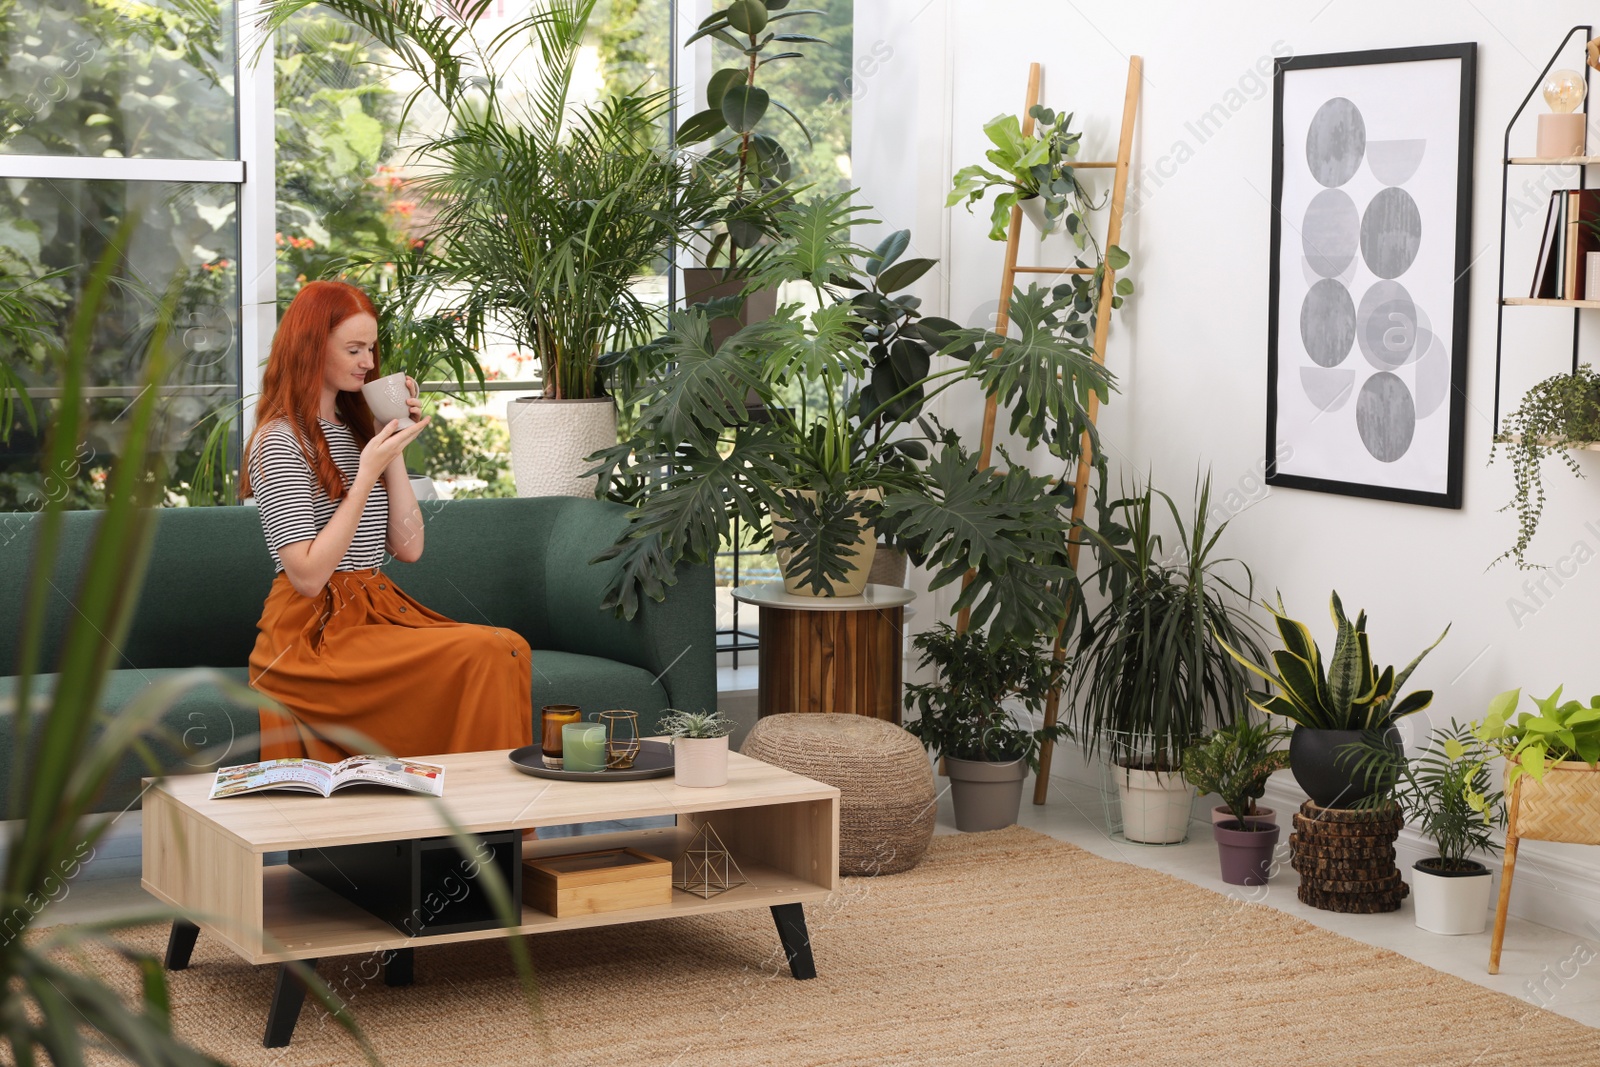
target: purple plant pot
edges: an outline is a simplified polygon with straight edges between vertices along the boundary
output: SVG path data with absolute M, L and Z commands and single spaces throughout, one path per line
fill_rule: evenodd
M 1218 846 L 1222 880 L 1227 884 L 1250 886 L 1267 884 L 1274 852 L 1282 830 L 1278 825 L 1262 826 L 1253 830 L 1242 829 L 1237 819 L 1214 824 L 1214 836 Z

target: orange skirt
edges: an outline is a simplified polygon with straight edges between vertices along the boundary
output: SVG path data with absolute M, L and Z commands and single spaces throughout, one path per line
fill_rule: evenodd
M 251 686 L 290 709 L 292 719 L 266 708 L 260 710 L 262 760 L 302 756 L 332 761 L 367 751 L 409 756 L 514 748 L 532 742 L 530 652 L 528 642 L 511 630 L 455 622 L 414 601 L 378 570 L 334 572 L 323 592 L 308 599 L 295 591 L 284 574 L 277 575 L 264 606 L 250 663 Z

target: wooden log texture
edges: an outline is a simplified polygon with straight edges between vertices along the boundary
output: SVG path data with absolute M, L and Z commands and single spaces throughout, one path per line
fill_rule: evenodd
M 850 713 L 901 723 L 904 609 L 900 607 L 857 610 L 795 610 L 763 606 L 760 610 L 761 642 L 758 695 L 760 716 L 781 713 Z

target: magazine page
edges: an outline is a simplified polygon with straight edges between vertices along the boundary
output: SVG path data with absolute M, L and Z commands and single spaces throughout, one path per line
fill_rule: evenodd
M 210 798 L 215 799 L 275 788 L 286 790 L 313 792 L 326 797 L 333 787 L 333 768 L 324 762 L 303 758 L 286 758 L 224 768 L 217 770 Z
M 444 767 L 412 760 L 377 756 L 353 756 L 332 767 L 330 791 L 352 784 L 374 784 L 442 797 Z

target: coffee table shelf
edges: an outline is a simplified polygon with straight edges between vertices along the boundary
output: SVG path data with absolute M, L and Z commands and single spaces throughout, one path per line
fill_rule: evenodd
M 423 757 L 447 766 L 443 801 L 384 790 L 341 793 L 329 798 L 282 792 L 209 801 L 210 774 L 154 781 L 144 798 L 142 884 L 152 895 L 194 918 L 175 922 L 166 957 L 170 970 L 186 968 L 199 930 L 224 943 L 248 963 L 281 965 L 264 1043 L 270 1047 L 288 1044 L 304 993 L 288 963 L 349 954 L 385 953 L 386 982 L 400 985 L 410 980 L 413 949 L 431 945 L 764 907 L 771 909 L 795 978 L 815 975 L 802 904 L 824 898 L 838 887 L 839 790 L 742 755 L 730 754 L 728 785 L 709 789 L 682 788 L 671 779 L 608 783 L 548 781 L 520 774 L 502 751 Z M 676 861 L 703 825 L 712 826 L 738 864 L 747 884 L 710 898 L 675 891 L 670 904 L 561 918 L 521 905 L 520 925 L 410 936 L 288 865 L 265 863 L 267 853 L 443 836 L 452 820 L 468 834 L 663 815 L 677 816 L 675 826 L 523 842 L 523 858 L 628 846 Z

